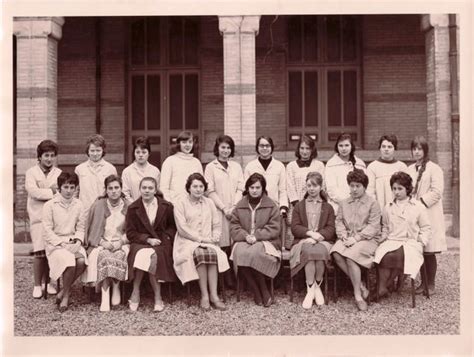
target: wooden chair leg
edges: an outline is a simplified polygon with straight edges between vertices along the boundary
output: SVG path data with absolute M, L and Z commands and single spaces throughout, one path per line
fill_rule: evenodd
M 291 275 L 291 271 L 290 273 L 290 292 L 289 290 L 290 298 L 290 302 L 293 302 L 293 296 L 294 288 L 294 284 L 293 277 Z
M 172 304 L 173 300 L 172 299 L 172 285 L 173 283 L 171 282 L 169 282 L 167 283 L 168 287 L 168 292 L 169 304 Z
M 187 294 L 187 306 L 190 307 L 191 305 L 191 292 L 190 283 L 192 282 L 188 282 L 184 285 L 186 286 Z
M 240 298 L 241 282 L 239 271 L 237 271 L 236 278 L 236 294 L 237 302 L 240 302 Z
M 370 282 L 370 269 L 365 269 L 366 287 L 369 292 L 369 294 L 367 298 L 367 305 L 371 306 L 370 305 L 370 293 L 371 289 Z
M 380 280 L 378 267 L 376 267 L 376 302 L 380 301 L 379 300 L 379 287 L 380 283 L 379 279 Z
M 416 303 L 415 301 L 416 297 L 415 286 L 415 279 L 411 278 L 411 287 L 412 303 L 412 308 L 414 308 L 416 307 Z
M 333 297 L 334 303 L 337 303 L 338 298 L 337 291 L 337 283 L 338 269 L 336 265 L 334 263 L 333 281 Z
M 328 270 L 327 266 L 325 266 L 324 277 L 324 295 L 325 304 L 328 305 L 329 296 L 328 295 L 328 284 L 329 286 L 328 277 Z
M 274 280 L 272 277 L 270 280 L 270 285 L 272 304 L 275 302 L 274 291 Z
M 226 298 L 225 283 L 224 275 L 222 274 L 218 274 L 218 284 L 220 287 L 222 298 L 224 303 L 226 302 Z

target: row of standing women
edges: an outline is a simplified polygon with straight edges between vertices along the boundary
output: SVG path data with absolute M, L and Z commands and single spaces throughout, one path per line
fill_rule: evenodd
M 324 263 L 329 257 L 329 244 L 336 239 L 334 234 L 325 235 L 318 231 L 324 228 L 324 219 L 331 221 L 329 212 L 343 214 L 345 201 L 353 196 L 347 174 L 357 168 L 367 173 L 367 196 L 375 199 L 380 207 L 393 203 L 391 179 L 393 173 L 401 170 L 409 172 L 414 183 L 413 197 L 427 207 L 433 229 L 433 233 L 426 246 L 424 260 L 428 270 L 428 285 L 433 293 L 436 262 L 435 253 L 446 249 L 442 224 L 442 203 L 443 179 L 441 169 L 428 159 L 428 146 L 424 138 L 416 137 L 411 147 L 416 163 L 409 167 L 393 158 L 398 143 L 395 136 L 383 136 L 379 143 L 381 157 L 365 168 L 365 163 L 355 156 L 355 147 L 349 134 L 341 134 L 335 145 L 336 154 L 327 162 L 326 168 L 317 158 L 317 151 L 313 139 L 303 135 L 296 149 L 297 160 L 290 162 L 285 169 L 283 164 L 272 157 L 274 147 L 271 137 L 260 137 L 255 147 L 259 157 L 248 164 L 243 172 L 239 164 L 229 159 L 234 155 L 234 143 L 230 137 L 223 135 L 217 138 L 214 150 L 217 159 L 207 164 L 203 179 L 188 180 L 190 173 L 202 173 L 202 165 L 193 155 L 193 135 L 184 131 L 177 138 L 176 153 L 165 160 L 161 172 L 147 161 L 151 151 L 147 138 L 139 138 L 134 144 L 135 161 L 122 172 L 124 198 L 114 212 L 125 212 L 125 206 L 130 205 L 127 212 L 134 212 L 134 205 L 137 218 L 148 229 L 137 238 L 148 248 L 159 246 L 171 250 L 174 234 L 171 230 L 164 235 L 170 240 L 152 241 L 144 238 L 155 230 L 153 218 L 161 218 L 154 214 L 163 209 L 170 202 L 175 205 L 174 214 L 179 237 L 180 220 L 190 226 L 188 232 L 181 227 L 184 239 L 193 240 L 200 246 L 208 244 L 214 247 L 216 242 L 233 259 L 236 266 L 240 255 L 248 260 L 241 264 L 242 273 L 254 292 L 255 301 L 267 306 L 271 303 L 263 276 L 274 277 L 278 271 L 279 249 L 278 233 L 280 228 L 280 216 L 288 218 L 289 224 L 296 217 L 301 216 L 309 229 L 305 232 L 296 228 L 298 221 L 290 225 L 294 237 L 314 241 L 314 249 L 323 244 L 326 250 L 319 249 L 309 252 L 301 249 L 304 245 L 297 240 L 288 239 L 285 243 L 287 249 L 298 249 L 299 254 L 293 254 L 293 267 L 305 267 L 308 286 L 320 286 Z M 104 192 L 104 178 L 116 174 L 115 168 L 103 159 L 105 152 L 105 141 L 99 134 L 88 139 L 86 151 L 90 159 L 75 169 L 79 179 L 80 186 L 79 199 L 86 213 L 94 202 L 94 213 L 100 207 L 101 215 L 105 215 L 94 239 L 84 239 L 90 252 L 88 261 L 86 255 L 79 258 L 73 277 L 77 278 L 85 268 L 85 264 L 98 260 L 98 254 L 91 249 L 96 244 L 101 247 L 101 257 L 109 252 L 122 251 L 129 261 L 138 253 L 132 250 L 128 253 L 126 244 L 129 234 L 119 233 L 123 228 L 108 233 L 104 226 L 124 226 L 118 214 L 114 215 L 106 181 L 107 200 L 96 199 Z M 41 237 L 41 209 L 44 202 L 52 198 L 59 188 L 55 182 L 61 171 L 52 165 L 57 154 L 57 146 L 48 140 L 38 146 L 38 165 L 27 171 L 26 182 L 32 237 L 35 249 L 35 288 L 33 293 L 35 297 L 41 296 L 41 280 L 48 268 L 44 254 L 44 241 L 48 239 L 48 233 Z M 205 295 L 203 283 L 204 269 L 212 276 L 216 265 L 215 257 L 205 256 L 213 248 L 209 248 L 191 262 L 178 260 L 184 271 L 186 266 L 201 266 L 196 272 L 203 294 L 202 306 L 207 307 L 212 301 L 222 308 L 213 287 L 213 279 L 208 280 L 211 298 Z M 211 221 L 216 233 L 207 242 L 197 241 L 202 238 L 199 215 L 204 214 L 201 205 L 208 204 L 211 215 L 205 218 Z M 318 186 L 322 191 L 326 190 L 331 209 L 316 198 L 314 207 L 301 204 L 306 192 L 312 192 L 309 185 Z M 145 270 L 135 267 L 129 271 L 124 265 L 116 271 L 124 271 L 124 275 L 134 276 L 134 271 L 139 272 L 136 276 L 130 304 L 132 309 L 138 306 L 139 296 L 139 283 Z M 366 229 L 365 224 L 352 224 L 346 237 L 341 230 L 337 230 L 339 240 L 334 247 L 350 238 L 348 245 L 355 239 L 364 240 L 364 234 L 355 234 Z M 139 254 L 140 261 L 149 268 L 161 263 L 160 257 L 148 250 Z M 112 285 L 112 304 L 117 303 L 118 286 L 112 273 L 103 274 L 113 276 L 103 280 L 103 293 Z M 146 191 L 154 192 L 162 191 L 165 201 L 158 197 L 156 207 L 152 202 L 149 208 L 145 201 Z M 351 257 L 344 262 L 334 253 L 336 263 L 352 278 Z M 198 206 L 191 200 L 193 182 L 203 186 Z M 160 296 L 159 291 L 160 285 L 152 282 L 169 281 L 149 273 L 151 284 L 156 296 Z M 362 285 L 354 291 L 355 299 L 360 301 L 358 290 L 366 297 L 366 288 Z M 232 223 L 236 218 L 247 225 L 240 231 Z M 372 265 L 373 251 L 368 249 L 365 265 Z M 318 304 L 322 301 L 320 291 L 313 287 L 315 300 Z M 162 298 L 155 298 L 155 310 L 162 310 Z M 76 257 L 80 255 L 80 245 L 70 249 Z M 257 192 L 261 185 L 260 200 L 252 195 L 252 189 Z M 101 274 L 99 267 L 86 281 L 96 279 L 95 274 Z M 257 223 L 258 214 L 265 211 L 264 219 Z M 112 185 L 120 186 L 120 180 L 114 180 Z M 221 272 L 226 268 L 223 262 L 219 267 Z M 58 277 L 51 268 L 51 278 Z M 187 281 L 197 279 L 192 273 Z M 65 292 L 59 294 L 60 300 L 64 300 Z M 313 174 L 308 178 L 309 172 L 318 172 L 319 176 Z M 175 239 L 174 245 L 179 247 L 179 239 Z M 82 242 L 81 237 L 72 238 L 77 246 L 75 239 Z M 260 173 L 263 179 L 258 178 L 254 173 Z M 115 263 L 115 258 L 110 258 L 111 265 Z M 152 177 L 144 182 L 140 183 L 145 177 Z M 309 305 L 308 296 L 303 305 Z M 249 249 L 256 250 L 251 254 L 247 254 Z M 247 194 L 242 200 L 244 189 Z M 254 245 L 257 240 L 263 244 Z M 46 255 L 52 255 L 46 248 Z M 67 308 L 67 301 L 61 305 Z M 60 194 L 51 202 L 57 201 Z M 63 202 L 62 207 L 69 206 Z M 203 196 L 205 190 L 208 197 Z

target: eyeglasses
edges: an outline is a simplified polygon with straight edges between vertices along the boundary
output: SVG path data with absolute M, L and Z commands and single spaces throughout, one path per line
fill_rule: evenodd
M 259 144 L 258 147 L 261 148 L 271 148 L 271 145 L 269 144 Z

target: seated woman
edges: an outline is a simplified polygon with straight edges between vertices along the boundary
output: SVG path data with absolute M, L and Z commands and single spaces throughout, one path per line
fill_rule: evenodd
M 375 252 L 374 262 L 378 264 L 379 280 L 379 288 L 378 293 L 380 298 L 388 295 L 388 288 L 389 282 L 393 282 L 394 278 L 402 273 L 409 275 L 414 279 L 418 273 L 423 262 L 423 248 L 429 242 L 431 231 L 427 210 L 421 203 L 411 196 L 413 188 L 411 176 L 404 172 L 395 172 L 390 179 L 390 184 L 394 196 L 394 200 L 386 205 L 383 211 L 382 218 L 382 242 Z
M 375 250 L 377 249 L 380 236 L 380 225 L 381 211 L 378 202 L 372 197 L 366 194 L 366 189 L 368 185 L 368 177 L 362 170 L 356 169 L 348 173 L 347 180 L 350 190 L 350 197 L 341 201 L 336 218 L 336 232 L 338 239 L 331 251 L 332 257 L 341 270 L 350 278 L 353 286 L 356 304 L 359 310 L 363 311 L 367 311 L 367 304 L 365 300 L 369 296 L 369 291 L 361 280 L 361 266 L 368 269 L 372 267 Z
M 84 241 L 87 248 L 89 264 L 82 278 L 83 282 L 95 285 L 97 289 L 101 289 L 102 295 L 100 311 L 110 311 L 110 286 L 113 286 L 112 295 L 112 305 L 119 305 L 121 301 L 119 282 L 127 280 L 128 270 L 127 258 L 129 251 L 129 245 L 125 233 L 125 218 L 127 210 L 127 205 L 125 197 L 122 192 L 122 181 L 118 175 L 110 175 L 104 179 L 105 195 L 94 202 L 89 212 L 85 230 L 85 237 Z
M 174 220 L 172 204 L 161 197 L 157 187 L 157 183 L 154 177 L 144 177 L 139 184 L 141 196 L 129 206 L 126 217 L 126 236 L 131 243 L 128 258 L 129 275 L 128 280 L 133 282 L 133 290 L 129 302 L 130 311 L 136 311 L 139 305 L 140 297 L 140 287 L 144 274 L 148 273 L 149 281 L 154 293 L 154 312 L 160 312 L 164 310 L 164 305 L 161 295 L 161 283 L 177 281 L 173 268 L 172 249 L 176 228 Z
M 201 293 L 201 308 L 209 311 L 210 305 L 219 310 L 226 310 L 225 304 L 219 300 L 217 292 L 218 273 L 230 269 L 226 254 L 218 247 L 221 234 L 221 219 L 212 200 L 203 195 L 208 186 L 202 174 L 193 172 L 188 178 L 185 185 L 188 195 L 180 199 L 176 204 L 174 212 L 177 228 L 177 232 L 173 252 L 174 266 L 177 276 L 183 284 L 198 279 Z
M 306 177 L 306 193 L 303 199 L 295 205 L 292 217 L 291 230 L 295 238 L 290 253 L 290 263 L 291 275 L 294 276 L 304 267 L 307 287 L 307 293 L 301 307 L 307 309 L 311 309 L 314 300 L 317 305 L 324 305 L 324 298 L 320 286 L 322 284 L 326 263 L 330 258 L 329 252 L 335 239 L 335 219 L 334 210 L 331 205 L 327 202 L 327 194 L 322 190 L 323 180 L 322 175 L 318 172 L 309 172 Z
M 253 293 L 255 304 L 267 307 L 271 305 L 272 299 L 265 281 L 265 277 L 275 278 L 279 270 L 281 257 L 280 224 L 279 208 L 275 202 L 267 196 L 265 176 L 255 172 L 246 181 L 242 199 L 238 203 L 233 212 L 230 224 L 230 233 L 234 244 L 230 259 L 232 258 L 236 274 L 239 268 Z
M 60 194 L 55 196 L 43 206 L 42 219 L 46 246 L 45 248 L 48 261 L 50 268 L 50 279 L 56 280 L 63 276 L 63 289 L 58 293 L 56 301 L 60 312 L 65 312 L 68 308 L 71 287 L 74 282 L 84 271 L 88 262 L 86 252 L 82 245 L 84 237 L 84 208 L 82 203 L 74 197 L 79 181 L 77 175 L 73 173 L 63 172 L 58 176 L 57 182 L 58 190 Z

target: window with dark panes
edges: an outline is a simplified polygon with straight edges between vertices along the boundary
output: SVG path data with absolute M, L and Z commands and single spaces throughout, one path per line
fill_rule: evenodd
M 343 131 L 351 133 L 358 142 L 360 138 L 361 123 L 360 94 L 360 53 L 359 28 L 357 16 L 347 15 L 336 15 L 332 16 L 287 16 L 288 42 L 287 68 L 288 72 L 288 116 L 289 138 L 290 142 L 297 141 L 302 133 L 315 137 L 319 145 L 331 146 L 339 134 Z
M 130 21 L 129 36 L 129 160 L 134 159 L 131 150 L 133 140 L 140 136 L 145 135 L 150 138 L 152 145 L 152 152 L 149 161 L 159 166 L 169 153 L 170 145 L 181 131 L 186 130 L 192 131 L 197 138 L 199 134 L 200 109 L 199 102 L 199 44 L 200 22 L 199 17 L 145 17 L 135 18 Z

